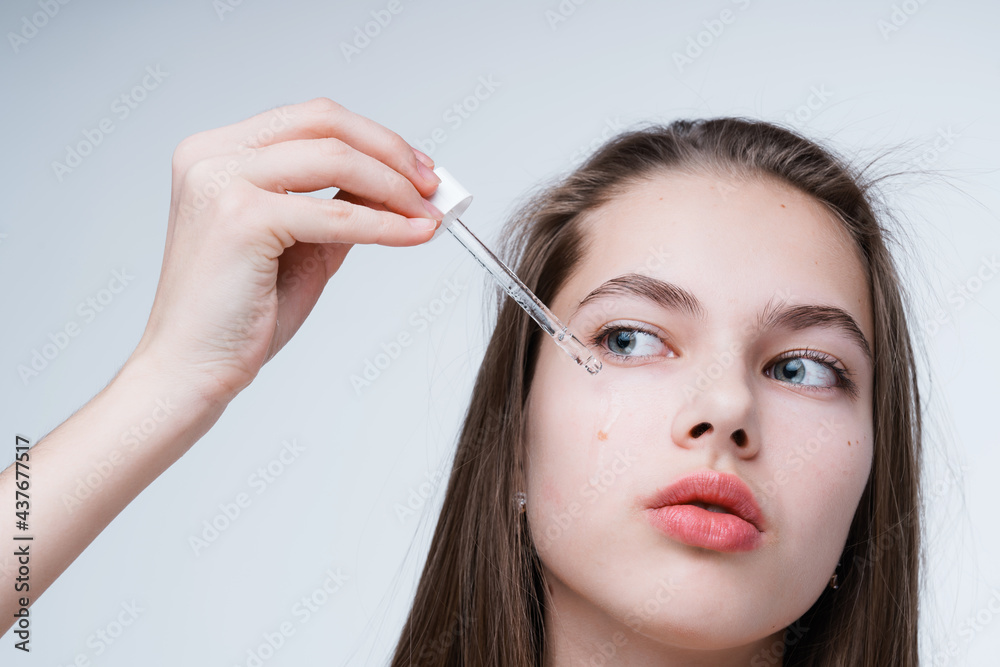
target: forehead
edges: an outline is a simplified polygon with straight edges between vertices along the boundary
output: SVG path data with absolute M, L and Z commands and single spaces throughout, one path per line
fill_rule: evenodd
M 636 272 L 671 281 L 694 293 L 713 316 L 749 314 L 775 296 L 796 302 L 833 304 L 853 314 L 869 340 L 873 339 L 867 281 L 859 251 L 841 222 L 819 202 L 791 187 L 771 179 L 745 181 L 727 177 L 668 172 L 636 184 L 600 208 L 587 214 L 582 221 L 587 241 L 585 254 L 555 301 L 561 312 L 570 312 L 589 291 L 615 276 Z

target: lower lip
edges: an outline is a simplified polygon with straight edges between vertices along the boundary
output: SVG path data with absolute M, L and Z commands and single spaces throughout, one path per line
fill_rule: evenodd
M 762 534 L 755 526 L 735 515 L 710 511 L 693 505 L 674 505 L 649 510 L 649 517 L 652 524 L 667 535 L 686 545 L 724 552 L 740 552 L 754 550 L 761 542 Z

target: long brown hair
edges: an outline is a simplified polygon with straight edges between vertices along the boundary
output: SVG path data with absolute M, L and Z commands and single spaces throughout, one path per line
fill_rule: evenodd
M 904 291 L 887 246 L 892 236 L 883 222 L 887 215 L 874 188 L 878 181 L 829 150 L 792 131 L 764 121 L 736 118 L 679 121 L 630 130 L 611 139 L 572 173 L 536 193 L 503 227 L 501 255 L 543 302 L 550 303 L 582 256 L 587 240 L 580 225 L 581 215 L 626 192 L 630 185 L 669 170 L 742 178 L 772 178 L 793 186 L 828 207 L 854 239 L 866 269 L 874 321 L 874 455 L 871 473 L 854 517 L 839 568 L 839 589 L 827 589 L 786 635 L 783 644 L 768 663 L 791 666 L 917 666 L 917 602 L 921 520 L 920 491 L 921 410 L 914 356 L 904 310 Z M 536 666 L 542 665 L 544 584 L 525 514 L 518 512 L 512 496 L 523 486 L 525 405 L 543 333 L 518 305 L 498 293 L 496 325 L 480 367 L 459 439 L 442 509 L 412 606 L 391 665 Z

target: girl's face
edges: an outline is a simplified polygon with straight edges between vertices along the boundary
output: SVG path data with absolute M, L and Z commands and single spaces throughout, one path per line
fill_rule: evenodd
M 576 664 L 604 654 L 610 664 L 629 656 L 706 658 L 708 664 L 745 663 L 756 655 L 775 665 L 783 632 L 819 598 L 837 566 L 872 463 L 872 318 L 864 269 L 853 243 L 836 219 L 812 198 L 779 184 L 666 173 L 637 186 L 585 218 L 589 250 L 550 307 L 604 364 L 593 377 L 550 341 L 543 341 L 528 401 L 528 464 L 525 470 L 528 520 L 549 587 L 546 620 L 548 664 Z M 660 493 L 680 479 L 703 479 L 672 495 Z M 792 627 L 792 641 L 808 629 Z M 740 479 L 751 497 L 739 497 Z

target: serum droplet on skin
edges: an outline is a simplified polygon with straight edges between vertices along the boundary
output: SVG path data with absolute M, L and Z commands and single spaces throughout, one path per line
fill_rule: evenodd
M 617 419 L 621 411 L 621 397 L 618 391 L 612 387 L 610 401 L 607 396 L 602 398 L 600 411 L 602 419 L 599 420 L 597 434 L 597 439 L 601 441 L 607 441 L 611 427 Z

